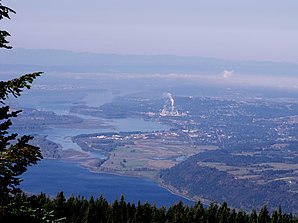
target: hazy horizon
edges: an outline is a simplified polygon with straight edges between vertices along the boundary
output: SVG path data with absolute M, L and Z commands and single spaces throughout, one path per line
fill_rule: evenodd
M 175 81 L 181 85 L 189 83 L 199 85 L 203 83 L 210 85 L 234 86 L 243 87 L 267 87 L 281 89 L 298 90 L 298 79 L 297 75 L 298 69 L 298 64 L 278 63 L 273 62 L 235 61 L 229 61 L 211 58 L 196 57 L 154 56 L 127 56 L 112 54 L 99 54 L 75 53 L 68 51 L 44 50 L 14 49 L 7 51 L 0 51 L 0 59 L 3 70 L 1 74 L 3 79 L 3 75 L 13 72 L 33 72 L 39 70 L 44 71 L 48 75 L 51 73 L 65 74 L 70 75 L 74 78 L 81 74 L 80 80 L 83 77 L 89 80 L 90 76 L 99 75 L 115 79 L 159 81 L 167 86 L 168 81 Z
M 259 1 L 240 2 L 235 0 L 219 1 L 214 0 L 210 1 L 191 0 L 184 2 L 176 0 L 172 1 L 168 0 L 162 1 L 146 1 L 128 0 L 124 2 L 115 0 L 108 1 L 96 0 L 91 0 L 87 2 L 79 1 L 59 1 L 55 0 L 47 1 L 27 0 L 29 1 L 3 1 L 4 4 L 17 11 L 17 15 L 11 15 L 12 19 L 3 21 L 2 26 L 11 33 L 10 42 L 16 48 L 51 49 L 61 49 L 77 52 L 108 53 L 126 55 L 166 55 L 210 57 L 233 60 L 275 61 L 297 63 L 298 59 L 297 45 L 298 33 L 296 23 L 298 16 L 296 10 L 298 3 L 289 0 L 283 1 L 271 1 L 267 0 Z

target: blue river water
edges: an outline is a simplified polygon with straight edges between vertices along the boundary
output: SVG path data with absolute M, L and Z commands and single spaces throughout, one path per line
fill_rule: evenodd
M 38 193 L 43 192 L 52 196 L 55 196 L 58 192 L 63 191 L 66 196 L 70 196 L 71 194 L 83 196 L 89 198 L 92 194 L 95 198 L 102 194 L 110 203 L 124 195 L 126 201 L 132 202 L 136 204 L 139 200 L 143 203 L 147 201 L 158 206 L 164 206 L 168 207 L 180 201 L 191 206 L 193 202 L 171 193 L 150 180 L 134 177 L 127 177 L 101 173 L 93 173 L 86 169 L 82 168 L 77 164 L 71 162 L 55 160 L 43 160 L 36 165 L 31 167 L 22 177 L 23 181 L 21 187 L 24 191 L 32 193 Z
M 126 119 L 105 120 L 101 119 L 106 123 L 113 126 L 116 129 L 102 128 L 94 128 L 90 129 L 78 128 L 50 128 L 46 129 L 39 133 L 33 132 L 29 134 L 39 134 L 47 136 L 47 140 L 48 139 L 56 143 L 61 145 L 63 149 L 72 149 L 81 150 L 77 144 L 72 142 L 72 137 L 77 135 L 84 134 L 100 133 L 109 132 L 117 132 L 121 131 L 125 132 L 134 131 L 150 131 L 165 130 L 169 129 L 169 127 L 161 124 L 134 118 L 124 118 Z

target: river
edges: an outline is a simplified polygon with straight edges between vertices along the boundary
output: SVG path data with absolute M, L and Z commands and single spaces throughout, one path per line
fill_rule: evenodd
M 36 165 L 31 167 L 22 177 L 24 180 L 20 187 L 25 191 L 31 193 L 38 193 L 43 192 L 54 197 L 58 192 L 63 191 L 68 197 L 72 194 L 88 197 L 92 195 L 96 197 L 101 194 L 110 202 L 112 202 L 123 194 L 126 200 L 132 202 L 137 203 L 138 201 L 145 202 L 147 201 L 158 206 L 169 206 L 182 200 L 184 203 L 193 204 L 193 202 L 179 196 L 173 194 L 151 181 L 146 179 L 141 178 L 120 176 L 110 174 L 94 173 L 81 167 L 78 163 L 56 160 L 43 160 Z M 77 144 L 72 142 L 71 137 L 77 135 L 82 134 L 117 131 L 149 131 L 170 129 L 168 126 L 139 119 L 125 118 L 127 119 L 102 120 L 115 128 L 111 129 L 103 129 L 53 128 L 48 128 L 38 134 L 47 135 L 47 138 L 61 145 L 63 149 L 75 149 L 80 150 Z M 51 104 L 41 103 L 37 100 L 32 103 L 31 101 L 30 107 L 42 110 L 48 110 L 53 111 L 58 114 L 69 114 L 69 103 L 61 103 L 57 106 Z M 93 102 L 91 98 L 96 96 L 91 94 L 86 97 L 86 104 Z M 112 99 L 112 95 L 105 100 L 105 103 Z M 89 117 L 91 120 L 95 117 Z
M 143 203 L 147 201 L 158 206 L 164 206 L 168 207 L 180 201 L 186 204 L 192 205 L 193 202 L 173 194 L 149 180 L 141 178 L 120 176 L 101 173 L 93 173 L 86 169 L 80 167 L 77 163 L 55 160 L 43 160 L 36 165 L 31 167 L 22 177 L 23 181 L 21 187 L 24 191 L 32 193 L 38 193 L 43 192 L 52 196 L 55 196 L 58 192 L 63 191 L 67 197 L 72 194 L 87 197 L 93 196 L 97 197 L 102 194 L 110 203 L 124 195 L 126 201 L 137 203 L 139 200 Z

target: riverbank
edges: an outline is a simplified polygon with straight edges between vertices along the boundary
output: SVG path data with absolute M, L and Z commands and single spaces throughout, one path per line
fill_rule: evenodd
M 144 180 L 149 180 L 154 183 L 155 183 L 160 187 L 166 190 L 172 194 L 176 196 L 178 196 L 194 203 L 198 201 L 202 201 L 200 202 L 207 206 L 210 202 L 209 200 L 201 198 L 192 198 L 188 196 L 188 192 L 186 191 L 181 192 L 180 190 L 170 185 L 164 183 L 158 176 L 159 171 L 156 171 L 154 175 L 152 173 L 151 175 L 142 173 L 141 171 L 129 171 L 131 172 L 123 171 L 107 171 L 107 169 L 97 168 L 92 165 L 94 161 L 86 160 L 85 162 L 81 163 L 80 164 L 81 167 L 93 173 L 100 174 L 109 174 L 122 177 L 133 177 L 138 178 Z

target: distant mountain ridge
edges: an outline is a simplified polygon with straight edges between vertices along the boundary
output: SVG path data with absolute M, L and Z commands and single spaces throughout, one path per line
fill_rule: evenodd
M 107 54 L 85 53 L 74 52 L 63 50 L 31 49 L 15 49 L 11 50 L 4 50 L 0 51 L 0 63 L 1 67 L 8 68 L 23 69 L 27 67 L 36 68 L 46 71 L 86 72 L 99 72 L 122 73 L 177 73 L 206 74 L 217 74 L 221 73 L 225 70 L 233 70 L 237 73 L 254 75 L 272 75 L 295 76 L 298 74 L 298 63 L 286 63 L 263 61 L 265 62 L 255 61 L 233 61 L 213 58 L 199 57 L 194 57 L 163 55 L 125 55 Z

